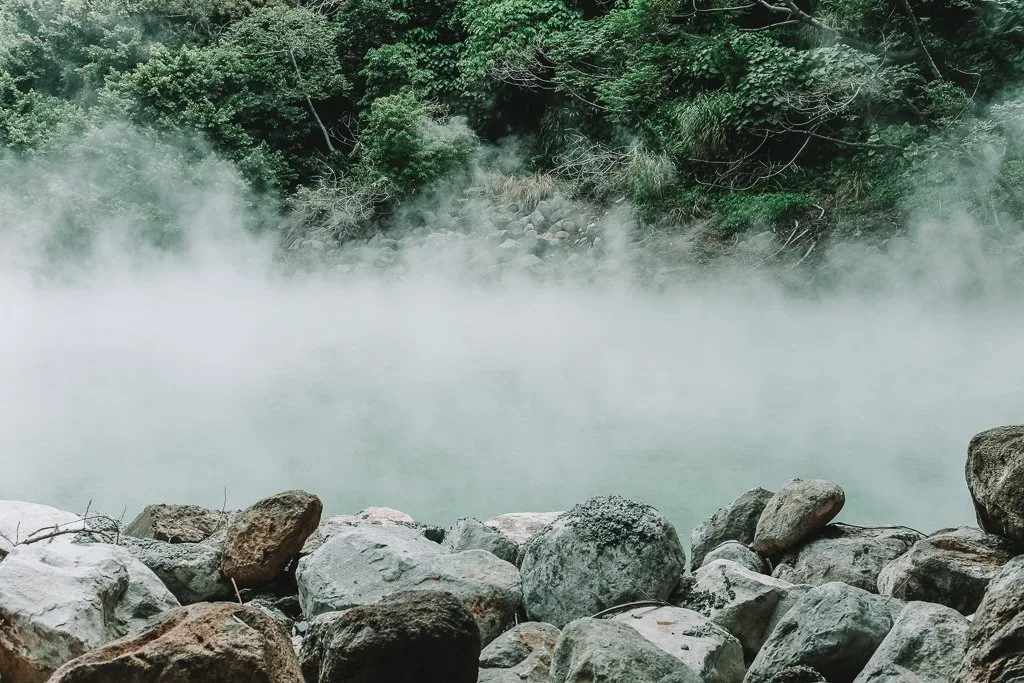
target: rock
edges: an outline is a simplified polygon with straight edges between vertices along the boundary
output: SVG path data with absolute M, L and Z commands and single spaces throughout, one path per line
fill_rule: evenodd
M 690 538 L 691 556 L 691 567 L 698 568 L 703 566 L 706 554 L 727 541 L 735 541 L 748 545 L 753 541 L 758 521 L 765 507 L 774 494 L 762 488 L 754 488 L 743 493 L 725 507 L 721 508 L 691 532 Z
M 652 507 L 615 496 L 593 498 L 565 513 L 526 546 L 521 567 L 525 608 L 529 619 L 548 622 L 560 627 L 576 618 L 595 614 L 609 607 L 643 599 L 667 600 L 685 570 L 685 555 L 674 528 L 663 515 Z
M 232 587 L 221 571 L 221 553 L 219 548 L 202 543 L 171 543 L 145 538 L 122 537 L 121 543 L 133 556 L 149 568 L 164 584 L 182 605 L 227 598 L 232 595 Z
M 50 683 L 210 683 L 302 683 L 301 673 L 289 639 L 272 619 L 257 608 L 226 602 L 197 604 L 172 610 L 154 629 L 139 636 L 118 640 L 69 662 L 56 672 Z
M 679 659 L 705 683 L 741 683 L 745 673 L 743 652 L 739 640 L 695 611 L 675 607 L 641 607 L 616 616 L 614 620 L 627 624 L 667 653 Z
M 828 526 L 814 539 L 783 556 L 775 568 L 773 576 L 790 582 L 818 585 L 834 581 L 840 581 L 873 592 L 877 592 L 878 575 L 885 566 L 908 551 L 912 545 L 924 537 L 919 532 L 901 527 L 889 527 L 869 528 L 833 524 Z
M 779 621 L 751 665 L 744 683 L 769 683 L 786 668 L 800 666 L 812 668 L 831 683 L 851 683 L 864 667 L 892 627 L 893 623 L 892 607 L 886 598 L 840 582 L 833 582 L 810 589 Z
M 705 555 L 701 566 L 707 565 L 716 560 L 721 559 L 732 561 L 752 571 L 759 573 L 768 573 L 768 567 L 764 558 L 739 541 L 726 541 Z
M 901 683 L 907 681 L 918 683 L 949 683 L 963 659 L 969 622 L 956 611 L 944 606 L 922 602 L 910 602 L 899 614 L 892 628 L 856 679 L 854 683 Z
M 49 506 L 18 501 L 0 501 L 0 559 L 12 549 L 15 543 L 22 542 L 59 530 L 87 528 L 79 515 Z M 44 541 L 36 541 L 36 546 L 40 543 L 70 543 L 74 534 L 58 535 Z
M 519 574 L 514 566 L 485 551 L 471 550 L 453 554 L 446 553 L 441 546 L 424 538 L 418 529 L 395 526 L 367 525 L 353 528 L 334 537 L 314 553 L 301 559 L 296 572 L 301 608 L 308 618 L 323 613 L 376 602 L 386 595 L 413 589 L 448 591 L 462 600 L 478 622 L 483 642 L 488 643 L 501 633 L 511 621 L 522 603 L 522 592 Z
M 954 679 L 959 683 L 1018 683 L 1024 679 L 1024 556 L 1018 556 L 1006 564 L 992 580 L 968 630 L 966 657 Z
M 383 507 L 370 507 L 354 515 L 336 515 L 321 521 L 314 533 L 310 535 L 303 547 L 301 554 L 306 555 L 313 552 L 331 538 L 345 530 L 364 525 L 378 525 L 393 526 L 398 525 L 410 527 L 418 526 L 412 517 L 405 513 L 391 508 Z M 424 534 L 433 540 L 427 530 L 432 528 L 420 526 L 424 529 Z
M 1002 535 L 1020 544 L 1024 544 L 1024 426 L 1004 426 L 984 431 L 973 437 L 969 445 L 966 472 L 967 485 L 973 499 L 979 526 L 989 533 Z
M 754 572 L 731 561 L 717 560 L 709 563 L 694 573 L 693 579 L 676 597 L 677 604 L 699 612 L 737 638 L 743 647 L 746 659 L 751 660 L 760 650 L 775 625 L 811 586 L 796 585 Z
M 801 666 L 788 667 L 772 678 L 771 683 L 829 683 L 820 673 L 811 667 Z
M 525 622 L 505 632 L 483 650 L 480 655 L 479 683 L 547 683 L 555 647 L 561 632 L 552 625 L 539 622 Z
M 557 512 L 523 512 L 502 514 L 484 521 L 484 525 L 494 528 L 513 541 L 522 546 L 543 531 L 559 517 L 564 511 Z
M 521 663 L 539 648 L 552 654 L 561 631 L 552 625 L 541 622 L 524 622 L 500 635 L 480 653 L 479 662 L 481 668 L 511 668 Z
M 819 531 L 839 513 L 845 502 L 845 495 L 841 487 L 829 481 L 794 479 L 783 486 L 768 502 L 758 521 L 751 548 L 767 557 L 775 558 L 796 547 Z
M 124 535 L 142 538 L 149 538 L 170 543 L 198 543 L 213 535 L 219 529 L 226 528 L 234 512 L 227 512 L 189 505 L 154 504 L 146 506 L 143 510 L 124 530 Z
M 143 632 L 159 619 L 163 613 L 178 606 L 174 597 L 153 573 L 121 547 L 105 544 L 78 545 L 66 543 L 18 546 L 0 565 L 0 680 L 33 683 L 45 681 L 60 665 L 114 639 Z
M 940 531 L 914 544 L 909 551 L 886 566 L 878 576 L 878 589 L 880 593 L 906 600 L 919 600 L 946 605 L 966 615 L 974 612 L 980 603 L 988 583 L 1011 557 L 1013 547 L 1006 539 L 985 533 L 972 526 Z
M 679 659 L 670 655 L 622 622 L 588 618 L 582 618 L 569 623 L 563 630 L 557 644 L 548 681 L 552 683 L 636 683 L 650 681 L 660 683 L 701 683 L 701 679 Z
M 301 491 L 287 491 L 259 501 L 236 516 L 230 524 L 222 556 L 221 568 L 226 577 L 235 579 L 239 585 L 256 585 L 272 581 L 280 575 L 288 563 L 299 554 L 308 536 L 316 530 L 322 511 L 322 503 L 317 496 Z
M 301 669 L 307 683 L 371 683 L 391 681 L 442 681 L 454 683 L 476 683 L 481 640 L 479 631 L 473 617 L 462 602 L 453 595 L 438 591 L 410 591 L 389 596 L 379 603 L 321 615 L 312 620 L 300 653 Z
M 466 550 L 478 549 L 490 552 L 499 558 L 515 565 L 519 554 L 519 545 L 494 528 L 485 525 L 477 520 L 469 518 L 464 518 L 457 521 L 445 536 L 443 547 L 449 552 L 457 553 Z

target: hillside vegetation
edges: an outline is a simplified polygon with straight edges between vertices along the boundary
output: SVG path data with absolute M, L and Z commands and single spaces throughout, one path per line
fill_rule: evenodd
M 1024 104 L 1015 88 L 1024 72 L 1024 2 L 1005 0 L 7 0 L 0 4 L 0 146 L 30 162 L 86 160 L 92 155 L 128 155 L 121 171 L 132 174 L 129 149 L 174 149 L 168 164 L 183 173 L 211 156 L 230 161 L 251 191 L 272 199 L 296 227 L 341 240 L 384 225 L 398 204 L 424 191 L 457 183 L 480 165 L 481 151 L 514 139 L 520 164 L 489 168 L 489 186 L 511 194 L 542 195 L 558 184 L 568 194 L 600 205 L 628 199 L 639 219 L 657 227 L 702 222 L 722 236 L 797 221 L 804 231 L 848 230 L 862 233 L 893 230 L 924 208 L 933 214 L 967 213 L 979 225 L 1007 225 L 1024 209 L 1024 154 L 1019 143 Z M 130 127 L 130 138 L 83 147 L 81 141 L 101 138 L 114 120 Z M 158 200 L 133 208 L 159 213 Z

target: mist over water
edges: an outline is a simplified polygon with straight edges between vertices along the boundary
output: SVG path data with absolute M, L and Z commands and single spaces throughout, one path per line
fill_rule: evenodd
M 44 502 L 72 510 L 97 509 L 131 516 L 146 503 L 175 502 L 214 506 L 242 507 L 264 495 L 294 487 L 315 491 L 333 514 L 384 504 L 438 524 L 513 511 L 562 509 L 595 494 L 618 493 L 657 505 L 684 533 L 748 487 L 775 488 L 791 476 L 833 478 L 848 491 L 844 522 L 909 524 L 925 531 L 974 521 L 962 472 L 969 438 L 983 428 L 1020 421 L 1024 411 L 1024 302 L 1013 279 L 1014 245 L 993 249 L 968 222 L 921 225 L 906 241 L 875 250 L 836 246 L 822 268 L 827 286 L 736 267 L 648 287 L 632 275 L 637 261 L 627 248 L 607 255 L 588 276 L 545 277 L 509 266 L 498 279 L 467 275 L 492 253 L 455 240 L 426 249 L 398 244 L 399 268 L 325 269 L 289 276 L 274 267 L 269 241 L 243 237 L 238 200 L 221 187 L 183 202 L 179 220 L 193 239 L 190 248 L 169 257 L 141 254 L 118 239 L 103 244 L 91 267 L 66 278 L 40 277 L 32 267 L 39 232 L 59 210 L 6 194 L 1 224 L 0 449 L 4 461 L 0 497 Z M 613 225 L 608 241 L 628 243 L 628 227 Z

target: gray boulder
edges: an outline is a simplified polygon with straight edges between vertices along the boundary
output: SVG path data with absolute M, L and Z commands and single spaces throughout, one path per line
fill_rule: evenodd
M 984 530 L 990 533 L 1002 535 L 1020 544 L 1024 544 L 1024 426 L 1004 426 L 984 431 L 973 437 L 969 446 L 966 467 L 967 484 L 973 499 L 979 525 Z
M 743 493 L 725 507 L 721 508 L 692 531 L 690 535 L 691 561 L 689 565 L 695 569 L 705 565 L 704 557 L 712 550 L 729 541 L 735 541 L 748 546 L 753 541 L 758 521 L 768 502 L 774 494 L 762 488 L 754 488 Z
M 614 620 L 627 624 L 660 648 L 679 659 L 705 683 L 741 683 L 745 670 L 742 647 L 735 637 L 697 612 L 677 607 L 641 607 L 616 616 Z
M 1 500 L 0 505 L 0 560 L 18 543 L 23 543 L 58 531 L 78 529 L 85 529 L 86 525 L 79 515 L 49 506 L 19 501 L 11 501 Z M 75 534 L 60 534 L 44 540 L 35 540 L 35 543 L 58 544 L 71 542 Z
M 880 593 L 906 600 L 918 600 L 946 605 L 966 615 L 974 612 L 980 603 L 989 582 L 1012 557 L 1013 545 L 1002 537 L 986 534 L 973 526 L 941 531 L 915 543 L 909 551 L 886 566 L 878 576 L 878 589 Z
M 652 507 L 615 496 L 594 498 L 566 512 L 526 546 L 521 567 L 525 608 L 529 619 L 548 622 L 560 627 L 576 618 L 595 614 L 609 607 L 644 599 L 667 600 L 685 570 L 685 555 L 674 528 L 663 515 Z
M 164 584 L 182 605 L 217 600 L 230 597 L 233 591 L 231 584 L 221 571 L 221 553 L 218 547 L 204 543 L 171 543 L 145 538 L 134 538 L 125 536 L 121 538 L 121 545 L 133 556 L 149 568 Z
M 550 670 L 551 660 L 561 631 L 552 625 L 539 622 L 525 622 L 507 631 L 497 638 L 480 653 L 479 663 L 480 667 L 478 683 L 546 683 Z
M 716 560 L 702 567 L 675 597 L 676 604 L 699 612 L 737 638 L 742 646 L 747 660 L 751 660 L 759 651 L 776 624 L 811 587 L 806 585 L 796 585 L 758 573 L 727 560 Z
M 219 530 L 225 528 L 235 513 L 209 509 L 192 505 L 155 504 L 146 506 L 143 510 L 124 530 L 125 535 L 140 538 L 149 538 L 170 543 L 199 543 L 212 535 Z
M 355 527 L 365 525 L 377 525 L 392 526 L 396 525 L 411 526 L 415 525 L 413 518 L 405 513 L 388 507 L 372 507 L 363 510 L 354 515 L 337 515 L 321 520 L 317 528 L 307 539 L 301 552 L 305 555 L 313 552 L 331 538 L 342 532 Z
M 471 518 L 462 518 L 457 521 L 447 533 L 442 545 L 449 552 L 457 553 L 466 550 L 484 550 L 490 552 L 499 558 L 513 564 L 517 564 L 520 549 L 518 544 L 497 530 Z
M 751 547 L 759 553 L 771 558 L 776 558 L 812 537 L 838 514 L 845 502 L 845 492 L 837 484 L 823 480 L 808 480 L 794 479 L 784 485 L 768 502 L 758 521 Z
M 563 629 L 556 647 L 548 683 L 637 683 L 643 681 L 662 683 L 702 683 L 700 677 L 679 659 L 667 653 L 624 623 L 583 617 L 570 623 Z
M 122 547 L 105 544 L 81 545 L 65 543 L 18 546 L 0 564 L 0 679 L 28 683 L 42 683 L 64 663 L 117 638 L 137 635 L 147 630 L 167 611 L 179 606 L 177 600 L 151 571 Z
M 451 594 L 437 591 L 409 591 L 388 596 L 378 603 L 320 615 L 312 620 L 302 645 L 299 660 L 306 683 L 375 683 L 389 681 L 442 681 L 454 683 L 476 683 L 481 640 L 476 623 L 464 604 Z
M 787 668 L 802 666 L 815 670 L 831 683 L 851 683 L 870 659 L 893 625 L 892 606 L 886 598 L 838 581 L 810 589 L 780 620 L 752 663 L 745 679 L 745 683 L 769 683 Z
M 954 680 L 958 683 L 1018 683 L 1024 679 L 1024 556 L 1018 556 L 1006 564 L 992 580 L 972 621 L 968 632 L 966 656 Z
M 501 633 L 512 620 L 522 603 L 521 581 L 515 566 L 479 549 L 452 554 L 446 553 L 440 545 L 426 539 L 418 529 L 399 526 L 364 525 L 352 528 L 335 536 L 312 554 L 300 559 L 296 573 L 300 603 L 303 613 L 310 617 L 323 613 L 376 602 L 385 596 L 403 591 L 419 589 L 445 591 L 456 595 L 477 619 L 483 642 L 488 643 Z
M 838 524 L 826 526 L 817 537 L 782 557 L 773 572 L 773 576 L 794 583 L 820 585 L 834 581 L 840 581 L 873 592 L 877 592 L 878 575 L 886 565 L 906 553 L 914 543 L 925 537 L 917 531 L 899 527 L 857 527 Z
M 854 683 L 902 683 L 910 680 L 916 683 L 949 683 L 963 659 L 969 622 L 957 612 L 945 606 L 922 602 L 909 602 L 900 613 L 891 629 L 856 679 Z
M 701 567 L 720 559 L 732 561 L 746 568 L 759 573 L 768 573 L 768 565 L 763 557 L 738 541 L 726 541 L 706 554 L 702 560 Z

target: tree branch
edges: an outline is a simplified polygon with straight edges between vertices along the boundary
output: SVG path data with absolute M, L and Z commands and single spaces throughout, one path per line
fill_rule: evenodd
M 336 151 L 331 141 L 329 133 L 326 127 L 323 123 L 316 110 L 309 94 L 303 88 L 303 92 L 309 108 L 324 137 L 328 149 L 331 154 L 335 153 Z M 299 81 L 301 84 L 302 76 L 294 54 L 294 48 L 289 47 L 289 54 Z
M 929 69 L 936 80 L 943 80 L 942 75 L 925 45 L 922 37 L 917 19 L 913 12 L 908 0 L 898 0 L 899 4 L 908 18 L 910 23 L 912 36 L 922 53 Z

